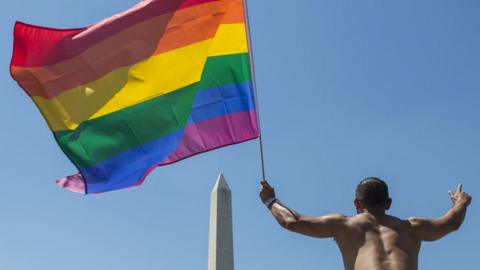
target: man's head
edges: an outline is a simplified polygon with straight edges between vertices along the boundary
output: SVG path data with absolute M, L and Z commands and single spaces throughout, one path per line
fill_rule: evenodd
M 356 189 L 355 204 L 358 213 L 363 213 L 364 209 L 377 211 L 381 211 L 388 210 L 391 205 L 391 200 L 389 197 L 387 184 L 382 180 L 376 177 L 369 177 L 362 180 L 358 185 Z

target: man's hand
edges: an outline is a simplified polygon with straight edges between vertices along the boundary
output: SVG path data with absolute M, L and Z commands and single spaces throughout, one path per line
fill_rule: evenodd
M 261 186 L 259 195 L 263 203 L 265 203 L 268 199 L 273 198 L 275 198 L 275 192 L 273 188 L 271 187 L 267 181 L 263 180 L 262 182 L 261 180 Z
M 459 205 L 462 206 L 466 206 L 470 205 L 472 197 L 471 199 L 471 196 L 469 194 L 462 191 L 462 184 L 459 184 L 456 192 L 449 191 L 448 193 L 454 205 L 455 206 Z

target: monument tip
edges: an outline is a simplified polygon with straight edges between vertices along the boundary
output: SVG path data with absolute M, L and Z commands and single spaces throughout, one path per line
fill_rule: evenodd
M 230 188 L 226 180 L 225 179 L 224 175 L 221 172 L 219 175 L 216 183 L 213 190 L 217 190 L 222 189 L 230 191 Z

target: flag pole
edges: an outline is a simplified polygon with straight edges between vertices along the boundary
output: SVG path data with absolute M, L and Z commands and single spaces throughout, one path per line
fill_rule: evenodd
M 265 166 L 264 157 L 264 151 L 262 133 L 259 109 L 259 105 L 258 98 L 256 81 L 254 61 L 253 45 L 252 44 L 251 37 L 250 24 L 247 0 L 243 0 L 244 12 L 246 23 L 246 32 L 248 43 L 250 65 L 251 69 L 252 77 L 252 81 L 254 93 L 254 97 L 256 106 L 256 113 L 259 132 L 259 146 L 260 150 L 261 168 L 262 180 L 266 180 Z

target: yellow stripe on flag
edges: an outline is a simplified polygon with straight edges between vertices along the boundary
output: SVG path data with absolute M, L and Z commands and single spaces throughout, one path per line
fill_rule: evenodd
M 246 32 L 245 23 L 237 23 L 235 24 L 224 24 L 220 26 L 216 33 L 212 47 L 210 51 L 209 56 L 215 56 L 231 54 L 248 52 L 248 46 Z

